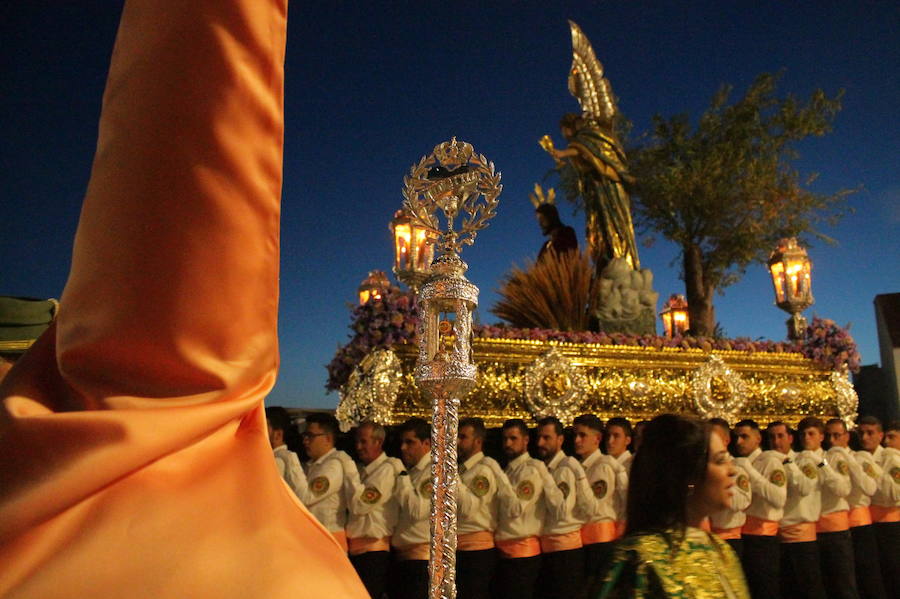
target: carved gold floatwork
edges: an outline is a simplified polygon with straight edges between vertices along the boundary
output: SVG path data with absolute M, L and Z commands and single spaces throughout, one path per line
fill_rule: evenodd
M 772 353 L 664 348 L 557 343 L 536 341 L 474 338 L 472 346 L 479 376 L 475 386 L 459 407 L 460 416 L 482 417 L 488 426 L 499 426 L 508 418 L 520 418 L 533 423 L 535 417 L 526 394 L 527 372 L 537 359 L 553 350 L 570 362 L 583 379 L 583 390 L 566 409 L 570 414 L 593 413 L 604 419 L 619 415 L 634 420 L 648 419 L 665 412 L 699 414 L 691 379 L 714 352 L 743 383 L 744 402 L 731 419 L 753 418 L 762 425 L 778 419 L 795 426 L 803 416 L 844 417 L 855 412 L 855 394 L 845 376 L 846 386 L 833 377 L 832 372 L 795 353 Z M 402 368 L 396 373 L 399 389 L 387 423 L 397 424 L 412 416 L 429 418 L 432 406 L 419 391 L 413 377 L 417 349 L 411 346 L 394 347 Z M 720 375 L 710 378 L 711 393 L 720 394 L 728 390 L 727 379 Z M 550 378 L 542 381 L 546 393 L 552 395 L 561 382 Z
M 393 350 L 375 350 L 366 356 L 351 374 L 341 394 L 341 399 L 335 415 L 339 422 L 341 431 L 346 432 L 366 420 L 372 420 L 380 423 L 392 421 L 392 409 L 395 404 L 402 380 L 402 365 Z
M 536 420 L 548 416 L 555 416 L 565 425 L 569 425 L 577 414 L 577 409 L 587 388 L 585 377 L 573 363 L 554 347 L 530 364 L 525 373 L 525 397 L 530 414 Z
M 696 412 L 705 418 L 719 417 L 733 423 L 740 412 L 746 400 L 747 389 L 740 375 L 727 366 L 719 355 L 711 354 L 707 362 L 695 371 L 691 378 L 691 385 Z

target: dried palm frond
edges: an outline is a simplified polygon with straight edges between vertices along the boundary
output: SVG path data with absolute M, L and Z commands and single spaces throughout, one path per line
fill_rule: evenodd
M 497 292 L 501 298 L 490 311 L 513 326 L 521 328 L 544 328 L 565 331 L 581 331 L 588 330 L 592 310 L 591 301 L 595 297 L 592 280 L 593 268 L 587 254 L 575 250 L 558 255 L 548 256 L 538 262 L 528 261 L 523 269 L 515 266 L 504 276 Z

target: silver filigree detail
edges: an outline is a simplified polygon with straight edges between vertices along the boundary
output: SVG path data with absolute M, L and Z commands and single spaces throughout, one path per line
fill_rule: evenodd
M 582 398 L 587 388 L 586 378 L 580 370 L 555 347 L 536 359 L 525 371 L 525 394 L 526 404 L 533 417 L 537 419 L 548 416 L 555 416 L 565 425 L 569 425 L 578 413 Z
M 379 423 L 391 422 L 392 408 L 396 400 L 403 376 L 401 362 L 393 351 L 386 349 L 379 349 L 367 354 L 353 371 L 341 391 L 341 398 L 335 414 L 342 432 L 346 432 L 367 419 Z
M 841 418 L 845 424 L 847 430 L 852 430 L 856 425 L 856 420 L 858 416 L 858 396 L 849 378 L 848 370 L 845 364 L 840 372 L 836 371 L 832 372 L 830 376 L 830 380 L 835 390 L 837 395 L 835 403 L 839 418 Z
M 691 387 L 693 394 L 694 404 L 699 414 L 705 418 L 721 417 L 731 423 L 735 420 L 744 404 L 747 396 L 747 387 L 740 375 L 727 366 L 722 358 L 716 354 L 712 354 L 707 362 L 695 371 L 691 378 Z M 727 388 L 726 400 L 722 402 L 718 401 L 713 397 L 712 386 L 713 379 L 721 379 Z

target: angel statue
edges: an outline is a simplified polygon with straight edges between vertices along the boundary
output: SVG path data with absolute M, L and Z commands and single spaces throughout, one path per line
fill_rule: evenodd
M 568 143 L 566 149 L 556 149 L 550 137 L 546 134 L 539 143 L 555 160 L 567 198 L 584 208 L 586 219 L 586 239 L 595 271 L 597 295 L 593 315 L 602 331 L 640 334 L 655 333 L 655 308 L 658 295 L 653 289 L 653 275 L 649 269 L 641 269 L 636 244 L 629 197 L 624 185 L 632 180 L 626 168 L 626 158 L 621 144 L 614 131 L 618 114 L 613 92 L 589 41 L 576 23 L 569 21 L 572 36 L 573 60 L 568 79 L 569 92 L 579 101 L 582 114 L 565 114 L 560 123 L 561 130 Z
M 568 199 L 583 207 L 586 215 L 586 238 L 593 263 L 598 274 L 615 258 L 623 258 L 632 269 L 640 268 L 633 227 L 629 197 L 623 185 L 630 180 L 622 147 L 614 132 L 614 122 L 617 116 L 617 108 L 610 84 L 603 76 L 603 67 L 597 59 L 589 41 L 577 24 L 570 20 L 573 49 L 573 61 L 568 80 L 568 89 L 580 104 L 582 114 L 565 114 L 560 123 L 561 132 L 569 143 L 566 149 L 556 149 L 549 135 L 543 137 L 539 143 L 555 160 Z

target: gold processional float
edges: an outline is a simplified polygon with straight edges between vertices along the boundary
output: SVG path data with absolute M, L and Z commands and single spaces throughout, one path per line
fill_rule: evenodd
M 709 340 L 670 348 L 646 331 L 647 309 L 655 310 L 656 293 L 646 288 L 633 290 L 652 298 L 653 307 L 641 306 L 637 330 L 647 346 L 474 337 L 473 319 L 479 289 L 465 278 L 467 267 L 458 254 L 494 216 L 502 186 L 493 164 L 467 143 L 451 139 L 415 164 L 404 179 L 404 208 L 394 218 L 398 278 L 409 284 L 418 301 L 417 348 L 412 342 L 374 349 L 360 359 L 342 388 L 336 415 L 344 431 L 367 419 L 394 425 L 416 415 L 432 422 L 432 534 L 429 573 L 431 599 L 455 599 L 457 436 L 459 415 L 481 417 L 490 428 L 512 417 L 532 421 L 552 415 L 568 425 L 580 413 L 592 413 L 604 419 L 621 415 L 636 422 L 663 413 L 693 413 L 706 418 L 721 417 L 731 422 L 750 417 L 764 424 L 778 419 L 794 426 L 803 416 L 840 417 L 851 427 L 856 417 L 857 397 L 843 362 L 836 371 L 797 352 L 798 344 L 775 344 L 776 351 L 738 351 Z M 616 112 L 613 93 L 586 37 L 572 21 L 573 61 L 568 87 L 581 104 L 582 114 L 570 119 L 571 127 L 587 127 L 599 142 L 596 160 L 585 160 L 595 171 L 582 170 L 584 188 L 595 185 L 593 205 L 586 201 L 588 240 L 600 279 L 616 268 L 645 286 L 653 274 L 639 268 L 629 201 L 620 179 L 626 176 L 624 154 L 611 128 Z M 812 303 L 809 258 L 792 240 L 786 240 L 769 261 L 778 305 L 793 315 L 788 321 L 789 337 L 796 342 L 807 326 L 800 313 Z M 360 289 L 362 303 L 381 300 L 387 279 L 373 273 Z M 669 337 L 679 320 L 686 325 L 686 314 L 673 314 L 684 301 L 673 295 L 662 312 Z M 558 162 L 588 150 L 558 151 L 546 135 L 540 143 Z M 563 130 L 573 147 L 580 132 Z
M 412 168 L 404 183 L 404 209 L 394 217 L 396 275 L 421 297 L 418 338 L 431 350 L 475 366 L 465 371 L 472 376 L 471 389 L 459 408 L 460 415 L 481 417 L 489 428 L 511 417 L 533 422 L 551 414 L 567 424 L 579 413 L 593 413 L 604 419 L 619 415 L 634 421 L 669 412 L 723 417 L 731 423 L 750 417 L 763 424 L 778 420 L 794 425 L 804 416 L 839 417 L 852 426 L 859 403 L 845 365 L 815 361 L 798 352 L 796 344 L 779 344 L 776 352 L 718 349 L 723 344 L 694 343 L 700 347 L 665 347 L 655 339 L 651 347 L 472 337 L 471 313 L 478 291 L 462 277 L 465 267 L 456 254 L 494 214 L 501 185 L 492 165 L 469 145 L 455 140 L 441 144 Z M 568 86 L 583 111 L 578 118 L 599 141 L 601 155 L 588 160 L 598 168 L 582 174 L 582 187 L 606 190 L 599 204 L 613 207 L 611 215 L 586 203 L 587 236 L 591 254 L 638 267 L 629 200 L 618 180 L 625 176 L 624 155 L 611 127 L 617 111 L 612 90 L 585 34 L 570 20 L 573 54 Z M 431 357 L 407 343 L 374 350 L 360 360 L 342 388 L 337 416 L 346 429 L 367 418 L 396 425 L 413 416 L 429 419 L 433 410 L 417 362 Z M 769 261 L 778 306 L 789 313 L 788 338 L 797 342 L 807 326 L 800 313 L 812 304 L 809 258 L 794 240 L 784 240 Z M 435 285 L 423 285 L 429 276 L 461 280 L 454 292 L 462 295 L 449 303 L 458 316 L 455 324 L 430 312 Z M 662 313 L 669 336 L 675 326 L 669 311 L 680 306 L 674 295 Z M 559 163 L 558 152 L 547 135 L 539 142 Z M 440 235 L 435 214 L 444 214 L 449 230 Z M 427 273 L 436 247 L 446 255 L 434 261 L 435 273 Z M 463 216 L 461 234 L 453 232 L 453 218 Z M 571 147 L 584 148 L 569 130 Z M 606 178 L 601 185 L 590 177 Z

